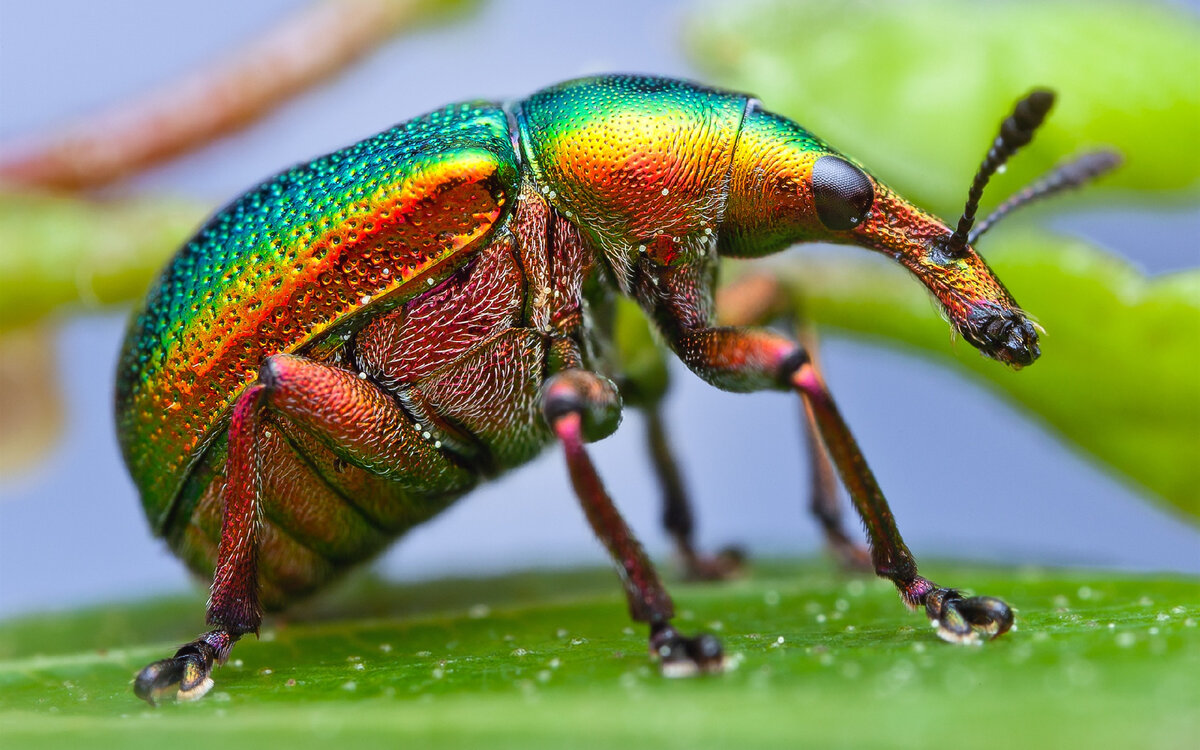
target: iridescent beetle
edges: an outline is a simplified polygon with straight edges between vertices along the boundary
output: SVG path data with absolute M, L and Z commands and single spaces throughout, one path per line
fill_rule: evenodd
M 1054 101 L 1038 90 L 1017 104 L 980 168 L 955 231 L 917 208 L 795 123 L 763 109 L 754 98 L 679 81 L 636 76 L 605 76 L 562 83 L 508 107 L 480 101 L 450 106 L 273 177 L 216 214 L 171 261 L 130 326 L 120 359 L 116 414 L 121 447 L 153 528 L 196 573 L 212 577 L 207 633 L 138 673 L 134 692 L 151 702 L 175 689 L 179 698 L 198 698 L 212 686 L 211 672 L 242 635 L 259 630 L 262 608 L 279 609 L 382 550 L 393 538 L 441 511 L 480 481 L 527 462 L 554 440 L 561 444 L 584 514 L 615 560 L 633 619 L 649 626 L 649 650 L 669 675 L 721 669 L 721 645 L 712 635 L 684 636 L 672 625 L 673 605 L 650 562 L 603 488 L 584 445 L 613 433 L 621 417 L 621 365 L 610 356 L 615 294 L 634 299 L 674 353 L 699 376 L 723 390 L 795 389 L 866 526 L 874 570 L 895 583 L 905 604 L 924 608 L 944 639 L 961 642 L 1002 635 L 1014 622 L 1010 608 L 997 598 L 964 596 L 921 577 L 875 481 L 806 349 L 771 329 L 715 326 L 713 291 L 720 257 L 761 257 L 805 240 L 858 244 L 894 257 L 929 288 L 956 329 L 985 355 L 1020 368 L 1039 356 L 1036 329 L 971 246 L 991 220 L 970 231 L 988 177 L 1033 134 Z M 1114 155 L 1097 152 L 1070 163 L 1012 199 L 997 213 L 1091 178 L 1116 163 Z M 686 508 L 675 500 L 673 530 L 697 569 L 706 569 L 691 549 Z M 661 434 L 654 442 L 671 470 Z

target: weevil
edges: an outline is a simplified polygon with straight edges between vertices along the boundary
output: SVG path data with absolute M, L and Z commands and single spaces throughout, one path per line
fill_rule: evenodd
M 710 634 L 684 635 L 673 625 L 673 600 L 602 484 L 585 446 L 614 432 L 622 415 L 622 394 L 647 393 L 612 355 L 613 309 L 618 295 L 635 301 L 671 352 L 705 381 L 728 391 L 792 390 L 801 398 L 812 437 L 824 446 L 865 526 L 874 572 L 895 584 L 905 605 L 923 609 L 944 639 L 961 643 L 997 637 L 1012 627 L 1012 609 L 996 597 L 965 595 L 921 577 L 882 494 L 807 348 L 772 328 L 717 326 L 714 293 L 720 258 L 758 258 L 808 240 L 859 245 L 893 257 L 929 289 L 954 329 L 985 355 L 1019 369 L 1040 356 L 1036 327 L 972 246 L 993 218 L 971 229 L 988 178 L 1034 135 L 1054 98 L 1040 89 L 1018 102 L 984 159 L 954 230 L 904 199 L 852 159 L 747 95 L 665 78 L 612 75 L 563 82 L 510 105 L 476 101 L 449 106 L 283 172 L 219 210 L 171 260 L 129 325 L 119 362 L 116 415 L 120 444 L 152 528 L 193 571 L 212 580 L 206 633 L 136 675 L 134 691 L 144 699 L 201 697 L 240 636 L 258 632 L 264 609 L 276 610 L 322 587 L 489 478 L 527 462 L 552 443 L 561 447 L 583 513 L 615 562 L 633 620 L 647 626 L 649 652 L 668 676 L 719 671 L 724 663 L 720 642 Z M 997 214 L 1092 177 L 1115 164 L 1115 155 L 1097 152 L 1069 163 L 1004 204 Z M 699 572 L 722 567 L 691 548 L 689 512 L 679 492 L 668 492 L 667 522 Z M 667 489 L 679 483 L 660 423 L 651 420 L 652 444 Z M 831 511 L 823 514 L 832 539 L 849 546 Z

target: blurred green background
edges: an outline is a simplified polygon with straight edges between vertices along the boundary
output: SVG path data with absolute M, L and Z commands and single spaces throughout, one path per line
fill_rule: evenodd
M 1018 374 L 985 360 L 950 334 L 920 287 L 885 260 L 842 248 L 797 249 L 766 264 L 823 334 L 827 377 L 894 507 L 913 551 L 1015 564 L 1050 563 L 1200 574 L 1200 261 L 1200 130 L 1200 35 L 1194 3 L 951 2 L 461 3 L 454 14 L 397 25 L 395 35 L 328 82 L 286 102 L 240 133 L 111 185 L 83 193 L 44 193 L 9 184 L 0 200 L 0 617 L 186 589 L 186 575 L 148 534 L 114 446 L 110 416 L 113 369 L 125 311 L 183 237 L 211 210 L 266 175 L 448 102 L 477 97 L 518 97 L 565 77 L 606 71 L 635 71 L 684 76 L 751 92 L 859 160 L 905 195 L 950 220 L 957 216 L 971 175 L 1011 102 L 1036 84 L 1056 88 L 1060 100 L 1044 131 L 989 188 L 984 211 L 1064 157 L 1103 144 L 1123 150 L 1127 166 L 1097 185 L 1008 219 L 979 248 L 1020 302 L 1047 330 L 1041 361 Z M 211 66 L 308 5 L 292 0 L 178 6 L 124 0 L 98 5 L 67 1 L 0 5 L 0 142 L 10 144 Z M 756 555 L 814 550 L 818 538 L 803 513 L 796 406 L 787 397 L 719 395 L 676 367 L 669 407 L 707 547 L 741 541 Z M 570 494 L 557 455 L 551 455 L 474 496 L 400 545 L 378 567 L 387 576 L 407 578 L 603 560 Z M 595 447 L 598 464 L 629 521 L 657 555 L 667 552 L 636 415 L 615 438 Z M 71 699 L 41 705 L 47 684 L 88 679 L 106 686 L 113 675 L 85 658 L 82 678 L 10 652 L 0 664 L 0 686 L 13 685 L 11 709 L 72 708 Z M 1195 615 L 1196 590 L 1183 585 L 1167 595 L 1184 613 L 1149 605 L 1126 612 L 1138 629 L 1164 611 L 1176 625 Z M 1056 682 L 1077 654 L 1068 645 L 1037 678 L 1047 694 L 1089 686 Z M 769 576 L 711 609 L 721 618 L 779 583 Z M 189 636 L 189 630 L 142 630 L 131 624 L 113 646 Z M 1194 630 L 1183 634 L 1155 658 L 1196 659 Z M 915 700 L 942 701 L 957 691 L 949 678 L 930 682 Z M 1138 601 L 1141 582 L 1115 589 L 1105 606 Z M 966 680 L 1007 680 L 1002 657 Z M 814 587 L 842 585 L 819 569 L 799 574 Z M 882 632 L 921 623 L 893 610 Z M 1124 674 L 1101 665 L 1097 684 L 1113 688 Z M 22 627 L 44 628 L 38 618 L 0 630 L 0 647 Z M 55 654 L 97 646 L 65 637 Z M 1054 603 L 1055 578 L 1030 601 Z M 52 27 L 55 54 L 46 59 L 44 36 Z M 1184 680 L 1174 694 L 1184 698 L 1197 684 Z M 784 666 L 799 681 L 821 678 Z M 1096 710 L 1114 711 L 1111 690 Z

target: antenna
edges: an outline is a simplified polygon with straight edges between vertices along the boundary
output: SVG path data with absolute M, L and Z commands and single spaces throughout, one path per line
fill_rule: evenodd
M 983 160 L 973 180 L 962 215 L 955 230 L 943 246 L 943 250 L 951 255 L 960 255 L 965 249 L 983 191 L 992 175 L 1005 164 L 1010 157 L 1029 142 L 1054 103 L 1055 97 L 1054 92 L 1044 89 L 1035 89 L 1016 103 L 1012 114 L 1003 121 L 998 135 Z
M 1061 164 L 1006 200 L 981 222 L 968 236 L 967 243 L 973 246 L 983 234 L 1003 217 L 1019 207 L 1066 190 L 1080 186 L 1119 166 L 1123 160 L 1122 154 L 1113 150 L 1101 150 L 1087 153 Z

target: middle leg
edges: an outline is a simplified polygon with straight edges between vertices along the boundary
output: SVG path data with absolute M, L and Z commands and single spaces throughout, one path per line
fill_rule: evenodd
M 550 378 L 543 391 L 542 407 L 544 416 L 563 448 L 573 486 L 593 530 L 609 551 L 624 587 L 632 619 L 649 625 L 649 647 L 652 658 L 659 659 L 664 675 L 674 677 L 719 671 L 724 667 L 724 655 L 719 641 L 711 634 L 686 637 L 673 626 L 674 606 L 652 563 L 616 508 L 603 485 L 586 450 L 585 441 L 606 436 L 614 429 L 621 406 L 620 397 L 610 380 L 581 369 L 568 369 Z

